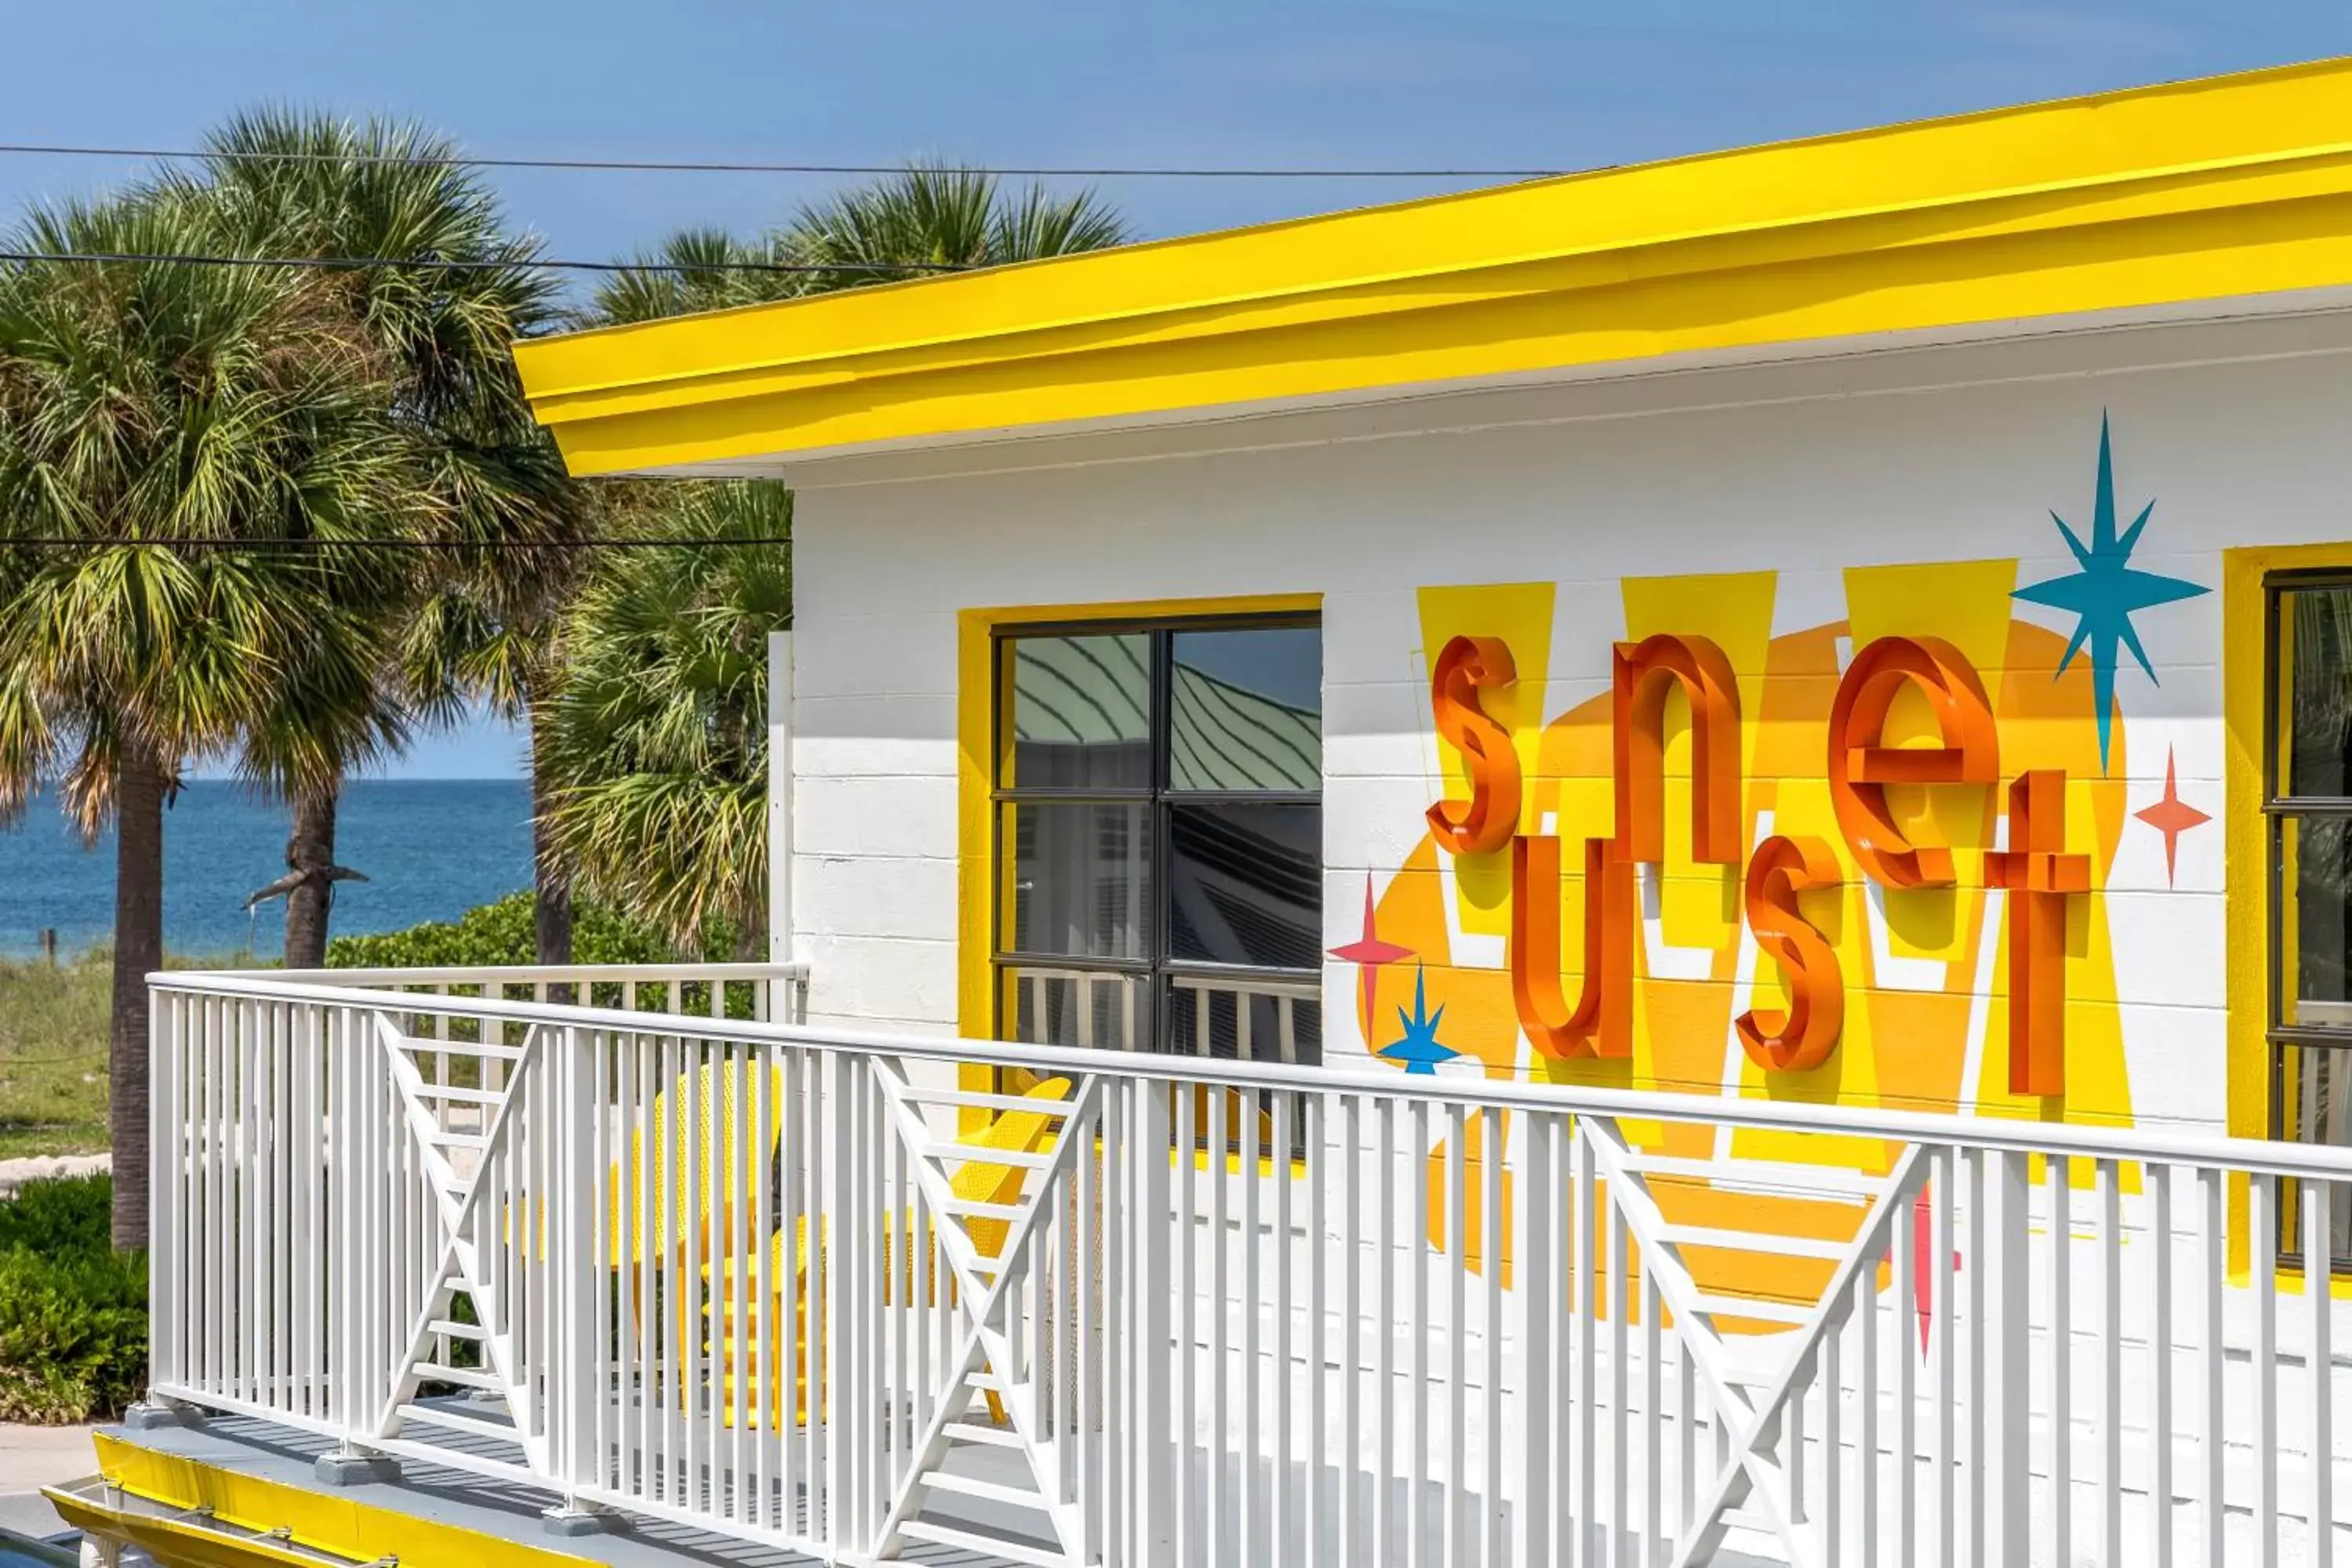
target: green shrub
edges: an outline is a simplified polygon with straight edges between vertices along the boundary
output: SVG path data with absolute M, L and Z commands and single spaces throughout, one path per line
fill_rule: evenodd
M 335 937 L 329 944 L 327 961 L 331 967 L 383 968 L 520 965 L 535 963 L 535 896 L 520 892 L 470 910 L 453 922 L 427 922 L 394 933 Z M 678 962 L 682 955 L 649 926 L 603 905 L 583 900 L 574 904 L 573 962 L 583 964 L 637 964 Z M 683 955 L 694 961 L 722 962 L 732 956 L 737 934 L 731 921 L 713 921 L 705 927 L 700 952 Z
M 0 1202 L 0 1252 L 18 1248 L 55 1256 L 109 1250 L 110 1244 L 110 1178 L 103 1173 L 81 1177 L 33 1179 L 23 1184 L 12 1198 Z
M 141 1394 L 146 1380 L 148 1339 L 147 1265 L 144 1252 L 115 1253 L 110 1244 L 110 1177 L 100 1175 L 27 1182 L 15 1197 L 0 1202 L 0 1420 L 58 1425 L 114 1415 Z

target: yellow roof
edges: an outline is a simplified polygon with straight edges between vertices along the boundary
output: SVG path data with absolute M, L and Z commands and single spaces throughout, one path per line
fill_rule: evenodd
M 1016 266 L 535 341 L 517 351 L 532 405 L 578 474 L 784 466 L 794 457 L 1286 401 L 1893 331 L 1965 327 L 2019 318 L 2144 308 L 2352 282 L 2352 59 L 2337 59 L 1557 178 Z

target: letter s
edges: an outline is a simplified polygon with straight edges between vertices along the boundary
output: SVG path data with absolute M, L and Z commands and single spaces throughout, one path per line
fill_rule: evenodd
M 1521 797 L 1521 768 L 1508 731 L 1484 710 L 1478 694 L 1481 689 L 1507 687 L 1516 682 L 1515 664 L 1507 645 L 1499 638 L 1456 636 L 1442 649 L 1433 672 L 1432 697 L 1436 731 L 1465 758 L 1471 783 L 1471 798 L 1467 803 L 1442 800 L 1429 807 L 1426 816 L 1435 840 L 1456 856 L 1496 851 L 1509 842 L 1517 826 Z

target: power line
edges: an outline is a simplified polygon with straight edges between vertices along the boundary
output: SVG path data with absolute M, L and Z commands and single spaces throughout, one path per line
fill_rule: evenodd
M 219 151 L 0 142 L 0 153 L 194 162 L 394 164 L 437 167 L 606 172 L 877 175 L 906 173 L 908 163 L 826 163 L 749 161 L 680 161 L 623 159 L 494 157 L 453 154 L 446 156 L 230 150 Z M 1511 179 L 1544 177 L 1570 172 L 1557 168 L 1360 168 L 1257 166 L 958 166 L 953 172 L 1023 177 L 1255 179 L 1320 178 Z
M 787 275 L 856 273 L 956 272 L 975 269 L 969 264 L 921 262 L 845 262 L 827 264 L 793 264 L 756 262 L 597 261 L 545 258 L 467 259 L 366 257 L 268 257 L 198 253 L 151 253 L 110 251 L 60 252 L 0 250 L 0 262 L 57 264 L 163 263 L 204 266 L 238 266 L 345 270 L 377 268 L 465 271 L 544 269 L 611 274 L 744 272 Z

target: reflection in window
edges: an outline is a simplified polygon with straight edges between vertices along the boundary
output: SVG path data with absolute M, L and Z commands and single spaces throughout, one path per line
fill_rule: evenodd
M 1320 808 L 1313 805 L 1178 805 L 1170 814 L 1171 954 L 1177 959 L 1264 967 L 1313 969 L 1319 963 Z
M 2273 973 L 2271 1015 L 2274 1132 L 2307 1143 L 2352 1148 L 2352 584 L 2305 576 L 2269 584 L 2273 627 L 2271 684 L 2276 724 L 2270 740 L 2268 797 Z M 2320 1201 L 2325 1186 L 2288 1181 L 2281 1184 L 2279 1252 L 2290 1261 L 2300 1261 L 2310 1203 Z M 2352 1204 L 2336 1193 L 2325 1217 L 2334 1268 L 2352 1267 Z
M 2311 588 L 2282 594 L 2279 622 L 2290 668 L 2285 707 L 2287 752 L 2280 792 L 2292 797 L 2352 797 L 2352 588 Z
M 1190 623 L 1098 632 L 1013 631 L 1001 639 L 998 660 L 996 1026 L 1004 1037 L 1044 1043 L 1172 1051 L 1307 1065 L 1320 1061 L 1322 664 L 1318 627 L 1273 621 Z
M 2287 817 L 2281 824 L 2283 867 L 2292 893 L 2281 932 L 2293 957 L 2292 984 L 2282 997 L 2283 1022 L 2293 1026 L 2352 1027 L 2352 989 L 2347 988 L 2347 934 L 2352 929 L 2352 817 L 2316 815 Z
M 1137 1049 L 1143 1038 L 1148 988 L 1142 977 L 1117 972 L 1063 970 L 1037 967 L 1008 967 L 1001 973 L 1006 994 L 1004 1011 L 1010 1037 L 1022 1042 L 1074 1047 Z
M 1027 788 L 1138 788 L 1150 784 L 1150 638 L 1141 635 L 1046 636 L 1016 638 L 1010 643 L 1010 679 L 1004 718 L 1012 731 L 1014 752 L 1006 784 Z
M 1264 628 L 1177 633 L 1171 637 L 1171 789 L 1181 791 L 1261 791 L 1311 792 L 1318 788 L 1321 762 L 1321 641 L 1314 628 Z
M 2289 1047 L 2284 1052 L 2280 1073 L 2287 1129 L 2296 1141 L 2341 1148 L 2352 1147 L 2352 1053 L 2331 1047 Z M 2352 1204 L 2341 1194 L 2332 1194 L 2329 1220 L 2331 1256 L 2339 1261 L 2352 1256 Z M 2289 1251 L 2300 1248 L 2299 1215 L 2292 1210 L 2318 1194 L 2319 1187 L 2298 1184 L 2283 1234 L 2295 1239 Z
M 1010 947 L 1016 952 L 1108 959 L 1141 959 L 1148 953 L 1145 924 L 1151 854 L 1150 809 L 1142 803 L 1017 803 L 1005 807 L 1013 872 Z

